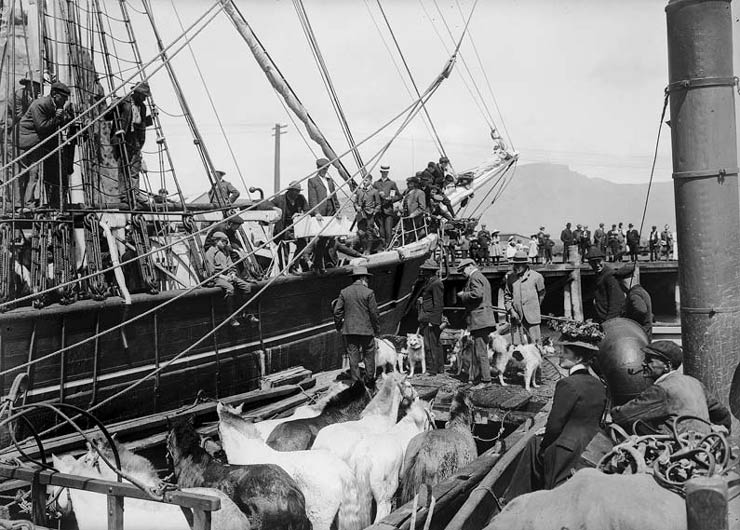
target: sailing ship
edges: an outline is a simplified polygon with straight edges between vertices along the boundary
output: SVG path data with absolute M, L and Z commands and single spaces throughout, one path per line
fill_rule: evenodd
M 263 376 L 299 365 L 316 372 L 341 366 L 340 340 L 333 321 L 331 302 L 349 282 L 349 267 L 360 262 L 369 268 L 380 311 L 382 333 L 397 333 L 400 321 L 413 305 L 412 289 L 421 263 L 436 248 L 440 232 L 430 228 L 422 234 L 405 234 L 401 222 L 391 247 L 319 274 L 309 270 L 291 275 L 290 269 L 304 254 L 275 227 L 281 215 L 265 199 L 230 204 L 219 192 L 209 203 L 191 203 L 183 195 L 177 177 L 177 154 L 170 149 L 152 92 L 146 92 L 146 105 L 152 110 L 141 171 L 131 169 L 133 154 L 117 140 L 121 102 L 161 69 L 167 72 L 211 188 L 216 182 L 216 168 L 170 61 L 222 11 L 244 39 L 267 78 L 343 178 L 336 186 L 350 189 L 389 147 L 391 142 L 352 175 L 341 159 L 358 151 L 359 142 L 337 155 L 282 75 L 235 4 L 229 0 L 218 1 L 171 43 L 163 43 L 150 0 L 141 2 L 160 52 L 148 59 L 140 51 L 126 0 L 6 0 L 2 5 L 2 89 L 5 111 L 0 198 L 0 393 L 15 396 L 20 389 L 24 403 L 63 402 L 92 411 L 103 421 L 120 420 L 170 409 L 193 402 L 198 391 L 217 398 L 257 388 Z M 37 208 L 27 208 L 19 184 L 27 181 L 30 169 L 16 143 L 16 126 L 11 109 L 20 103 L 16 89 L 20 82 L 38 89 L 34 96 L 48 94 L 52 81 L 64 82 L 71 90 L 69 121 L 43 143 L 42 176 L 36 194 Z M 234 315 L 228 312 L 221 290 L 213 286 L 203 264 L 205 239 L 213 224 L 238 217 L 244 221 L 236 236 L 243 250 L 237 261 L 251 275 L 253 289 Z M 500 148 L 490 158 L 445 191 L 456 208 L 470 202 L 473 193 L 486 198 L 489 188 L 501 188 L 518 157 Z M 318 221 L 307 212 L 295 219 L 294 226 L 308 240 L 351 233 L 352 221 L 339 217 Z M 454 66 L 454 55 L 428 89 L 390 122 L 399 132 L 418 114 Z M 56 420 L 40 412 L 35 419 L 36 428 L 51 427 Z M 240 327 L 228 326 L 231 317 L 248 316 Z

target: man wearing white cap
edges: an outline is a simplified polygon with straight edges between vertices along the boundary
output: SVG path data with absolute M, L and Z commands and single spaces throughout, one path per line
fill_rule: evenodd
M 374 292 L 368 285 L 368 279 L 371 275 L 365 266 L 358 266 L 353 268 L 352 277 L 355 282 L 342 290 L 333 307 L 335 322 L 341 323 L 341 332 L 344 337 L 350 364 L 350 371 L 352 379 L 356 381 L 362 380 L 359 365 L 360 359 L 364 359 L 365 371 L 364 382 L 368 388 L 373 389 L 375 385 L 375 337 L 380 333 L 379 322 L 379 312 Z
M 380 165 L 380 178 L 375 181 L 373 185 L 380 195 L 381 201 L 381 210 L 377 217 L 378 219 L 378 226 L 386 245 L 390 243 L 393 233 L 393 229 L 397 219 L 394 211 L 393 204 L 403 199 L 395 182 L 389 179 L 390 165 Z

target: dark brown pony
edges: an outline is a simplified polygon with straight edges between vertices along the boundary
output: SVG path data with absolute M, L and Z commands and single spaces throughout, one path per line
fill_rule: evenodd
M 405 503 L 413 499 L 416 494 L 420 492 L 420 502 L 423 498 L 421 490 L 426 485 L 426 501 L 428 506 L 431 501 L 431 493 L 432 487 L 450 477 L 477 458 L 477 448 L 472 434 L 473 416 L 472 404 L 464 391 L 458 391 L 451 402 L 450 417 L 444 429 L 423 432 L 414 437 L 409 444 L 405 455 L 401 480 L 401 502 Z
M 356 381 L 352 386 L 332 397 L 318 416 L 289 421 L 277 426 L 267 439 L 266 444 L 273 449 L 279 451 L 297 451 L 310 449 L 319 431 L 326 426 L 337 423 L 356 420 L 360 419 L 360 414 L 371 399 L 369 392 L 362 382 Z
M 306 514 L 304 496 L 293 479 L 279 466 L 270 464 L 250 465 L 226 465 L 219 462 L 209 455 L 201 446 L 200 437 L 194 428 L 192 418 L 180 421 L 171 426 L 166 442 L 168 453 L 172 463 L 177 484 L 182 488 L 197 487 L 204 487 L 217 489 L 229 496 L 248 518 L 252 529 L 270 530 L 274 529 L 311 530 L 312 526 Z

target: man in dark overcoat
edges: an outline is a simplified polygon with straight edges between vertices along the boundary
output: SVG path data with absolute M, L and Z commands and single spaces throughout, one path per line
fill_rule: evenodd
M 613 318 L 620 316 L 624 307 L 625 295 L 612 269 L 604 263 L 605 256 L 601 250 L 596 247 L 592 247 L 586 257 L 592 269 L 596 275 L 596 284 L 594 294 L 594 307 L 596 315 L 595 320 L 600 323 Z
M 438 275 L 439 267 L 435 260 L 431 258 L 422 263 L 421 271 L 425 278 L 425 282 L 422 288 L 421 295 L 418 300 L 418 320 L 424 342 L 427 371 L 428 375 L 435 375 L 444 372 L 444 357 L 440 338 L 444 304 L 443 299 L 444 289 L 443 284 Z
M 360 360 L 364 359 L 365 371 L 364 382 L 368 388 L 375 388 L 375 354 L 376 350 L 375 337 L 380 333 L 379 322 L 379 311 L 373 290 L 369 288 L 368 283 L 369 272 L 365 266 L 359 266 L 354 268 L 352 273 L 353 283 L 341 291 L 334 307 L 335 322 L 341 322 L 341 332 L 344 337 L 350 364 L 350 373 L 353 380 L 362 380 L 359 365 Z
M 480 383 L 475 388 L 481 388 L 490 383 L 491 377 L 487 349 L 487 337 L 495 328 L 495 322 L 490 284 L 486 277 L 478 269 L 474 260 L 469 258 L 461 261 L 458 267 L 458 272 L 462 272 L 467 278 L 465 289 L 457 294 L 465 307 L 468 327 L 474 342 L 474 354 L 471 366 L 470 376 L 474 383 L 480 377 Z

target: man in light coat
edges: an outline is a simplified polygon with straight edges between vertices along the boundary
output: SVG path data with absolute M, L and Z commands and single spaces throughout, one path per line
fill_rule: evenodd
M 365 371 L 364 382 L 368 388 L 375 388 L 375 336 L 380 334 L 379 321 L 379 312 L 374 292 L 368 286 L 368 277 L 371 276 L 366 267 L 358 266 L 353 269 L 352 276 L 354 282 L 342 290 L 334 306 L 334 314 L 335 322 L 341 323 L 341 332 L 344 337 L 350 364 L 350 373 L 353 380 L 362 380 L 359 365 L 360 359 L 364 359 Z
M 330 162 L 325 158 L 320 158 L 315 162 L 319 173 L 308 180 L 307 188 L 308 190 L 308 208 L 312 211 L 312 215 L 331 216 L 335 214 L 339 208 L 339 202 L 336 195 L 335 184 L 328 172 Z
M 470 377 L 476 384 L 479 377 L 480 383 L 474 389 L 481 388 L 490 383 L 491 379 L 490 368 L 487 351 L 487 337 L 495 328 L 495 322 L 490 283 L 478 269 L 475 260 L 468 258 L 461 261 L 457 270 L 468 278 L 464 290 L 457 293 L 465 308 L 468 327 L 474 342 L 474 355 L 472 359 Z
M 545 295 L 545 286 L 544 279 L 541 274 L 529 268 L 527 253 L 520 251 L 513 257 L 513 269 L 505 278 L 504 299 L 505 307 L 510 317 L 514 344 L 523 344 L 527 343 L 526 337 L 536 344 L 541 344 L 541 316 L 540 307 Z

